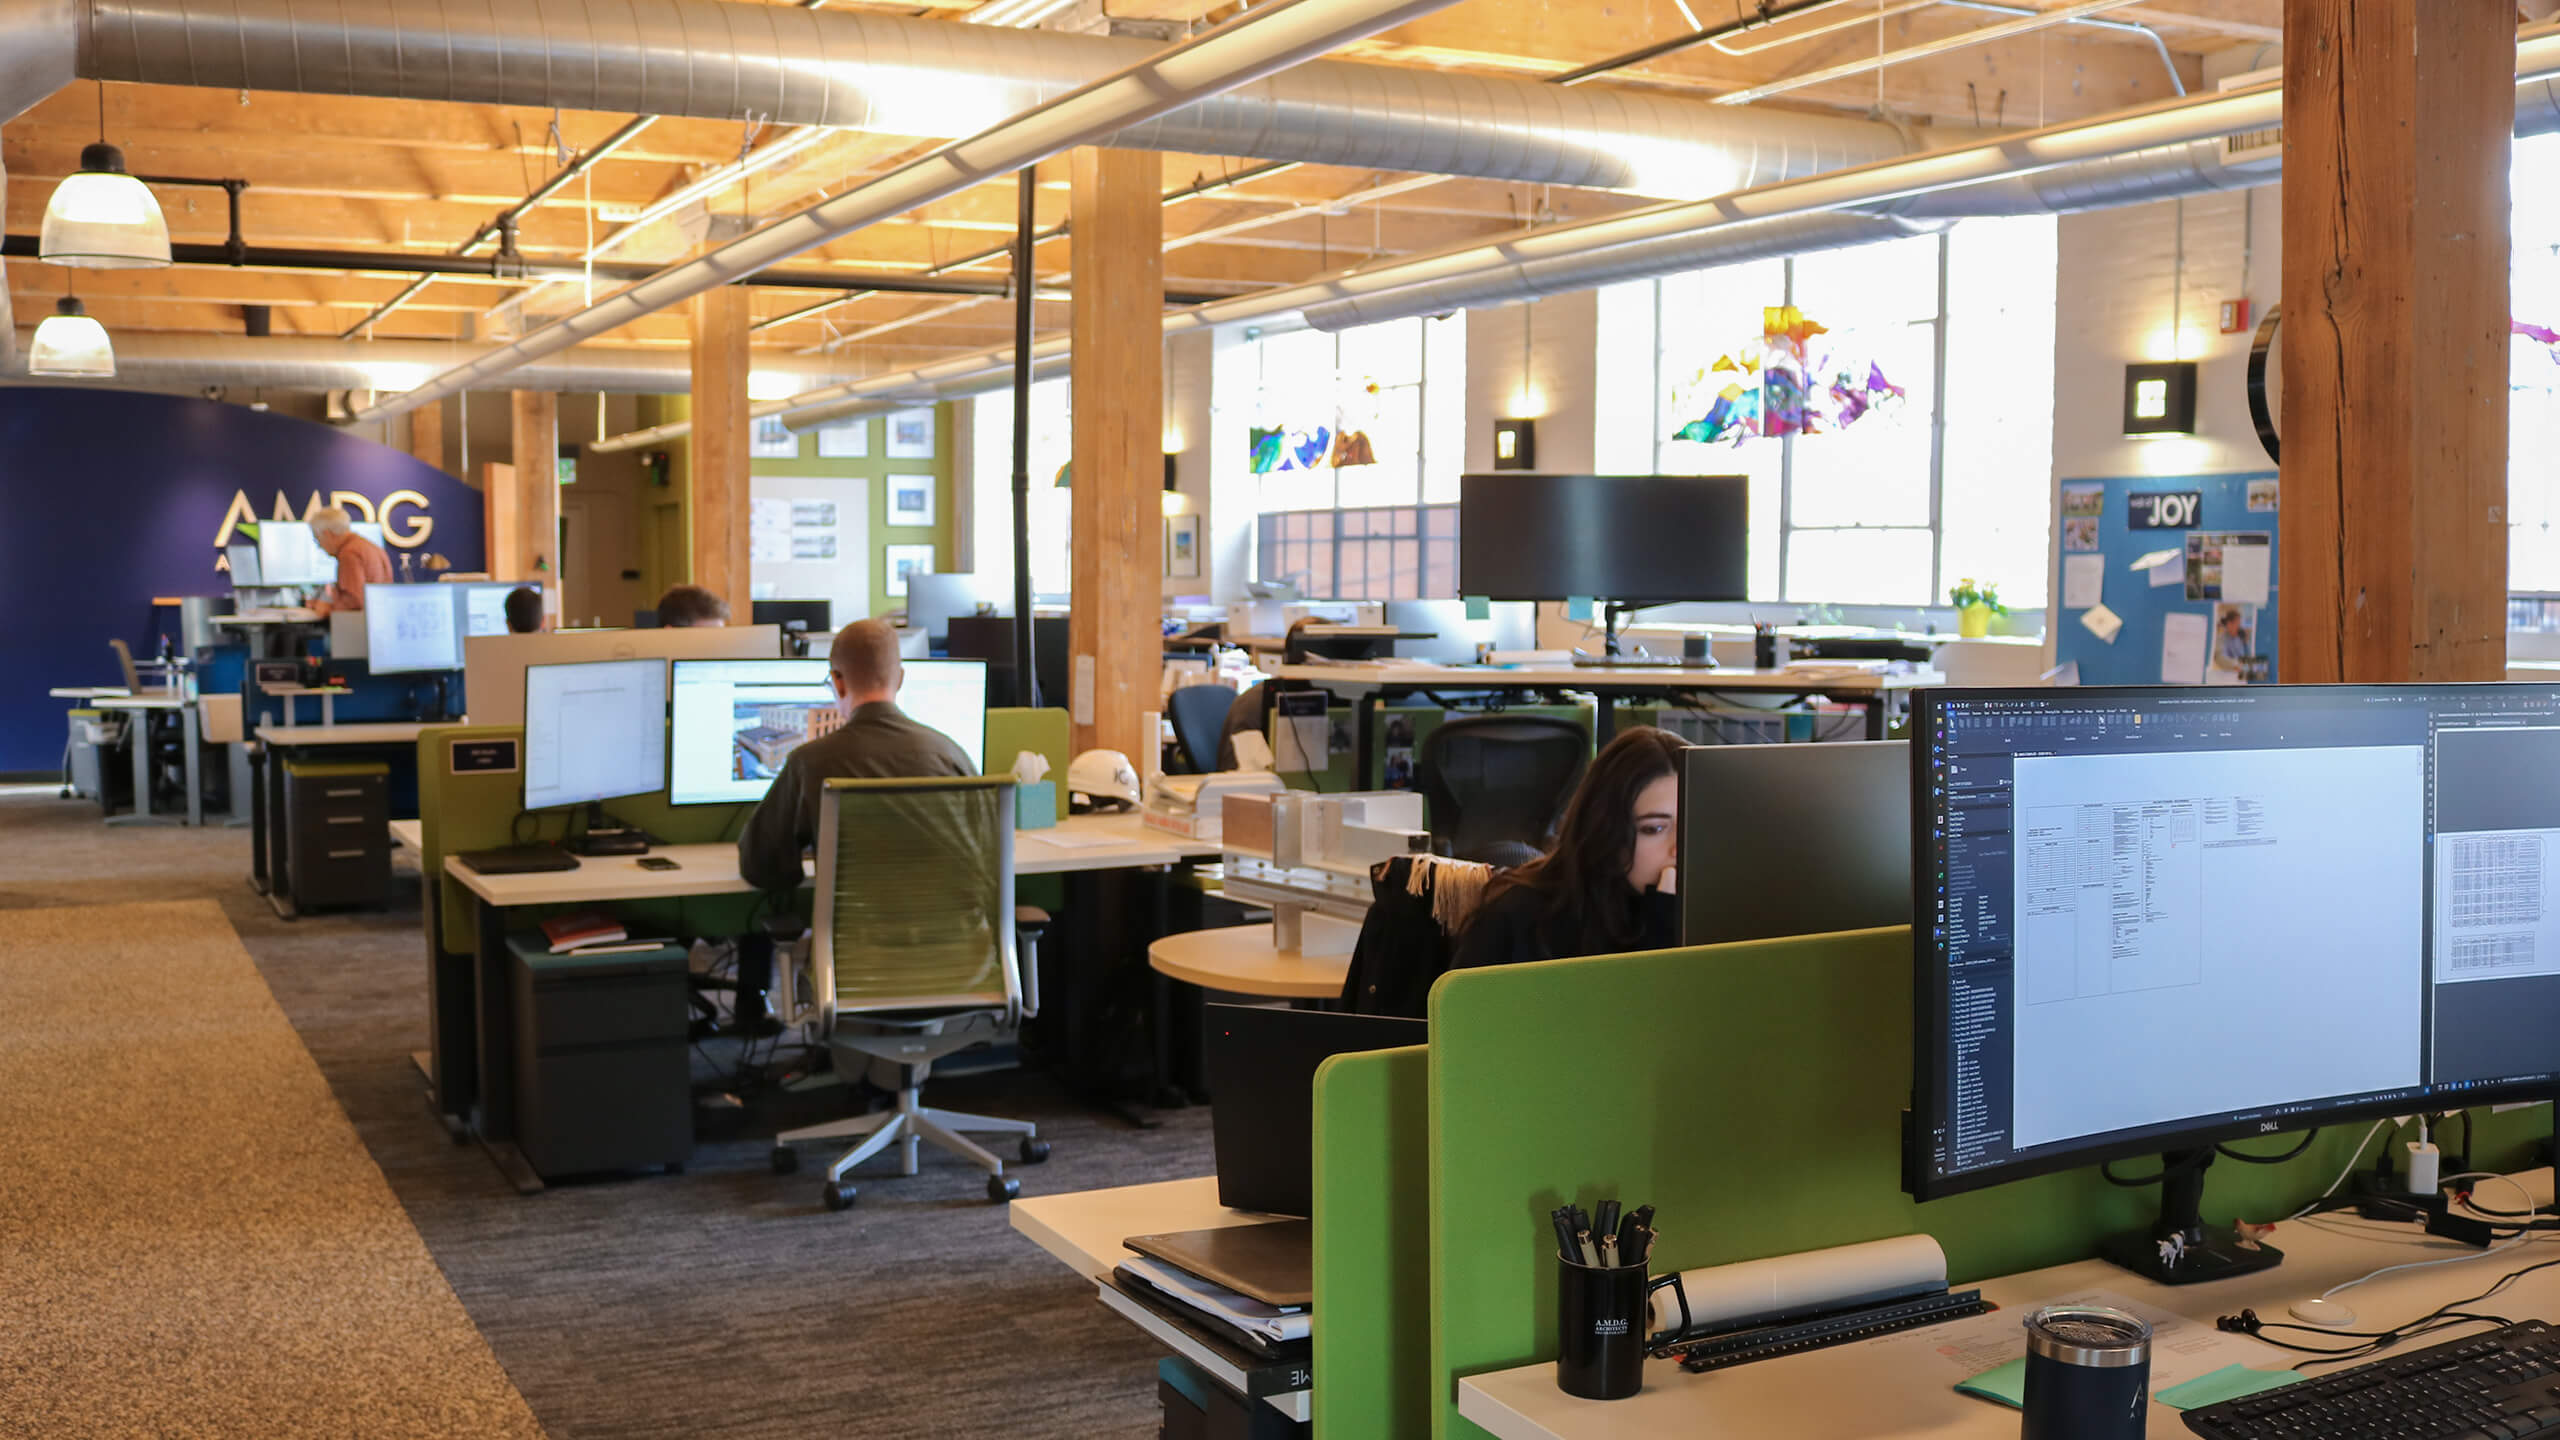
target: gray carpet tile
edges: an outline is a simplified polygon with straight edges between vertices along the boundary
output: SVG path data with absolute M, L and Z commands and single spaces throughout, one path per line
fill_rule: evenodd
M 975 1170 L 930 1154 L 918 1178 L 860 1176 L 861 1204 L 839 1215 L 819 1207 L 815 1148 L 798 1176 L 773 1176 L 766 1160 L 774 1128 L 828 1117 L 825 1096 L 758 1105 L 748 1134 L 705 1141 L 685 1174 L 564 1186 L 519 1198 L 476 1147 L 451 1145 L 430 1113 L 411 1053 L 426 1046 L 426 970 L 414 875 L 403 873 L 390 910 L 279 920 L 247 886 L 248 844 L 244 830 L 105 829 L 88 804 L 24 795 L 0 797 L 0 908 L 205 897 L 218 902 L 488 1346 L 551 1437 L 902 1435 L 1152 1436 L 1155 1365 L 1162 1352 L 1092 1298 L 1091 1288 L 1011 1229 Z M 1141 1132 L 1073 1105 L 1040 1076 L 1009 1072 L 935 1080 L 927 1095 L 937 1106 L 1038 1119 L 1055 1158 L 1021 1171 L 1026 1196 L 1198 1175 L 1211 1170 L 1206 1110 L 1169 1112 L 1161 1129 Z M 125 1041 L 103 1016 L 94 1037 L 102 1052 Z

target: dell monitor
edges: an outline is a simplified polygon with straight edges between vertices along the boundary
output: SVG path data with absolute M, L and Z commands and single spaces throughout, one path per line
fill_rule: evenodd
M 673 664 L 669 798 L 671 804 L 750 803 L 761 799 L 797 747 L 835 729 L 841 720 L 825 659 L 679 660 Z M 985 667 L 978 662 L 907 660 L 898 705 L 909 717 L 950 737 L 968 756 L 973 769 L 983 771 L 985 740 Z
M 1504 472 L 1462 475 L 1459 503 L 1458 593 L 1498 600 L 1604 599 L 1628 606 L 1694 601 L 1740 601 L 1748 598 L 1748 480 L 1740 476 L 1558 475 Z
M 2280 1256 L 2203 1225 L 2198 1209 L 2205 1172 L 2221 1142 L 2362 1118 L 2551 1097 L 2560 1080 L 2560 915 L 2548 903 L 2560 865 L 2560 686 L 2540 684 L 1927 690 L 1918 694 L 1912 730 L 1916 972 L 1913 1106 L 1905 1182 L 1919 1199 L 2146 1152 L 2163 1155 L 2160 1222 L 2105 1244 L 2106 1258 L 2168 1284 L 2212 1279 L 2273 1265 Z
M 653 658 L 526 666 L 524 686 L 524 809 L 531 810 L 591 804 L 614 798 L 657 791 L 665 784 L 666 752 L 667 660 Z
M 1700 945 L 1902 925 L 1912 920 L 1909 746 L 1902 740 L 1808 744 L 1734 744 L 1695 746 L 1681 752 L 1678 869 L 1683 944 Z
M 369 670 L 376 674 L 459 670 L 464 662 L 461 587 L 436 584 L 376 584 L 366 586 L 363 615 Z

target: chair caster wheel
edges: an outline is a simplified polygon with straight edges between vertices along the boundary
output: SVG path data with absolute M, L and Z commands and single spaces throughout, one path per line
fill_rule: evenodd
M 840 1212 L 852 1208 L 855 1203 L 858 1191 L 854 1184 L 844 1181 L 826 1183 L 822 1188 L 824 1204 L 829 1211 Z
M 1051 1148 L 1048 1141 L 1031 1137 L 1024 1137 L 1019 1142 L 1018 1151 L 1020 1159 L 1024 1164 L 1037 1164 L 1049 1159 Z
M 770 1152 L 769 1161 L 772 1172 L 777 1175 L 789 1175 L 797 1172 L 799 1165 L 799 1155 L 793 1147 L 786 1145 L 775 1145 Z
M 1018 1197 L 1020 1189 L 1020 1180 L 1003 1176 L 990 1176 L 987 1183 L 987 1190 L 990 1200 L 996 1203 L 1006 1203 Z

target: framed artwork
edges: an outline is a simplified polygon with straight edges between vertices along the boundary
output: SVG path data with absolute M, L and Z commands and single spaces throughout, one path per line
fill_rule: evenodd
M 1200 517 L 1194 513 L 1164 519 L 1165 546 L 1165 575 L 1174 578 L 1197 578 L 1200 574 L 1199 539 Z
M 935 573 L 935 546 L 931 544 L 886 545 L 884 552 L 886 575 L 886 593 L 892 597 L 905 597 L 908 592 L 907 580 L 911 575 Z
M 928 527 L 936 524 L 936 500 L 937 480 L 933 475 L 893 474 L 886 477 L 887 491 L 887 525 L 891 527 Z
M 886 456 L 897 459 L 932 459 L 935 454 L 935 426 L 934 411 L 930 408 L 894 412 L 887 417 Z
M 792 432 L 777 415 L 757 419 L 753 422 L 750 441 L 750 456 L 756 459 L 798 459 L 800 454 L 800 437 Z
M 865 417 L 832 423 L 817 429 L 817 455 L 822 458 L 867 458 L 870 419 Z

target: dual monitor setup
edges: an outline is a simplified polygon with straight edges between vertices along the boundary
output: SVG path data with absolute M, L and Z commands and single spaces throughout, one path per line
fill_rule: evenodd
M 525 670 L 523 788 L 526 811 L 597 804 L 605 800 L 663 791 L 672 805 L 751 803 L 760 800 L 795 748 L 836 728 L 838 713 L 825 659 L 699 660 L 644 658 L 529 665 Z M 976 661 L 908 660 L 897 704 L 909 717 L 951 738 L 983 774 L 986 730 L 986 666 Z
M 320 546 L 309 523 L 273 520 L 240 527 L 248 538 L 227 543 L 224 557 L 235 588 L 313 586 L 331 583 L 337 578 L 336 562 Z M 351 524 L 353 532 L 380 547 L 386 544 L 384 527 L 376 522 L 358 521 Z
M 368 584 L 363 613 L 368 668 L 376 674 L 459 671 L 464 665 L 466 638 L 509 634 L 505 611 L 506 597 L 519 588 L 540 589 L 539 582 L 456 582 L 415 584 Z

